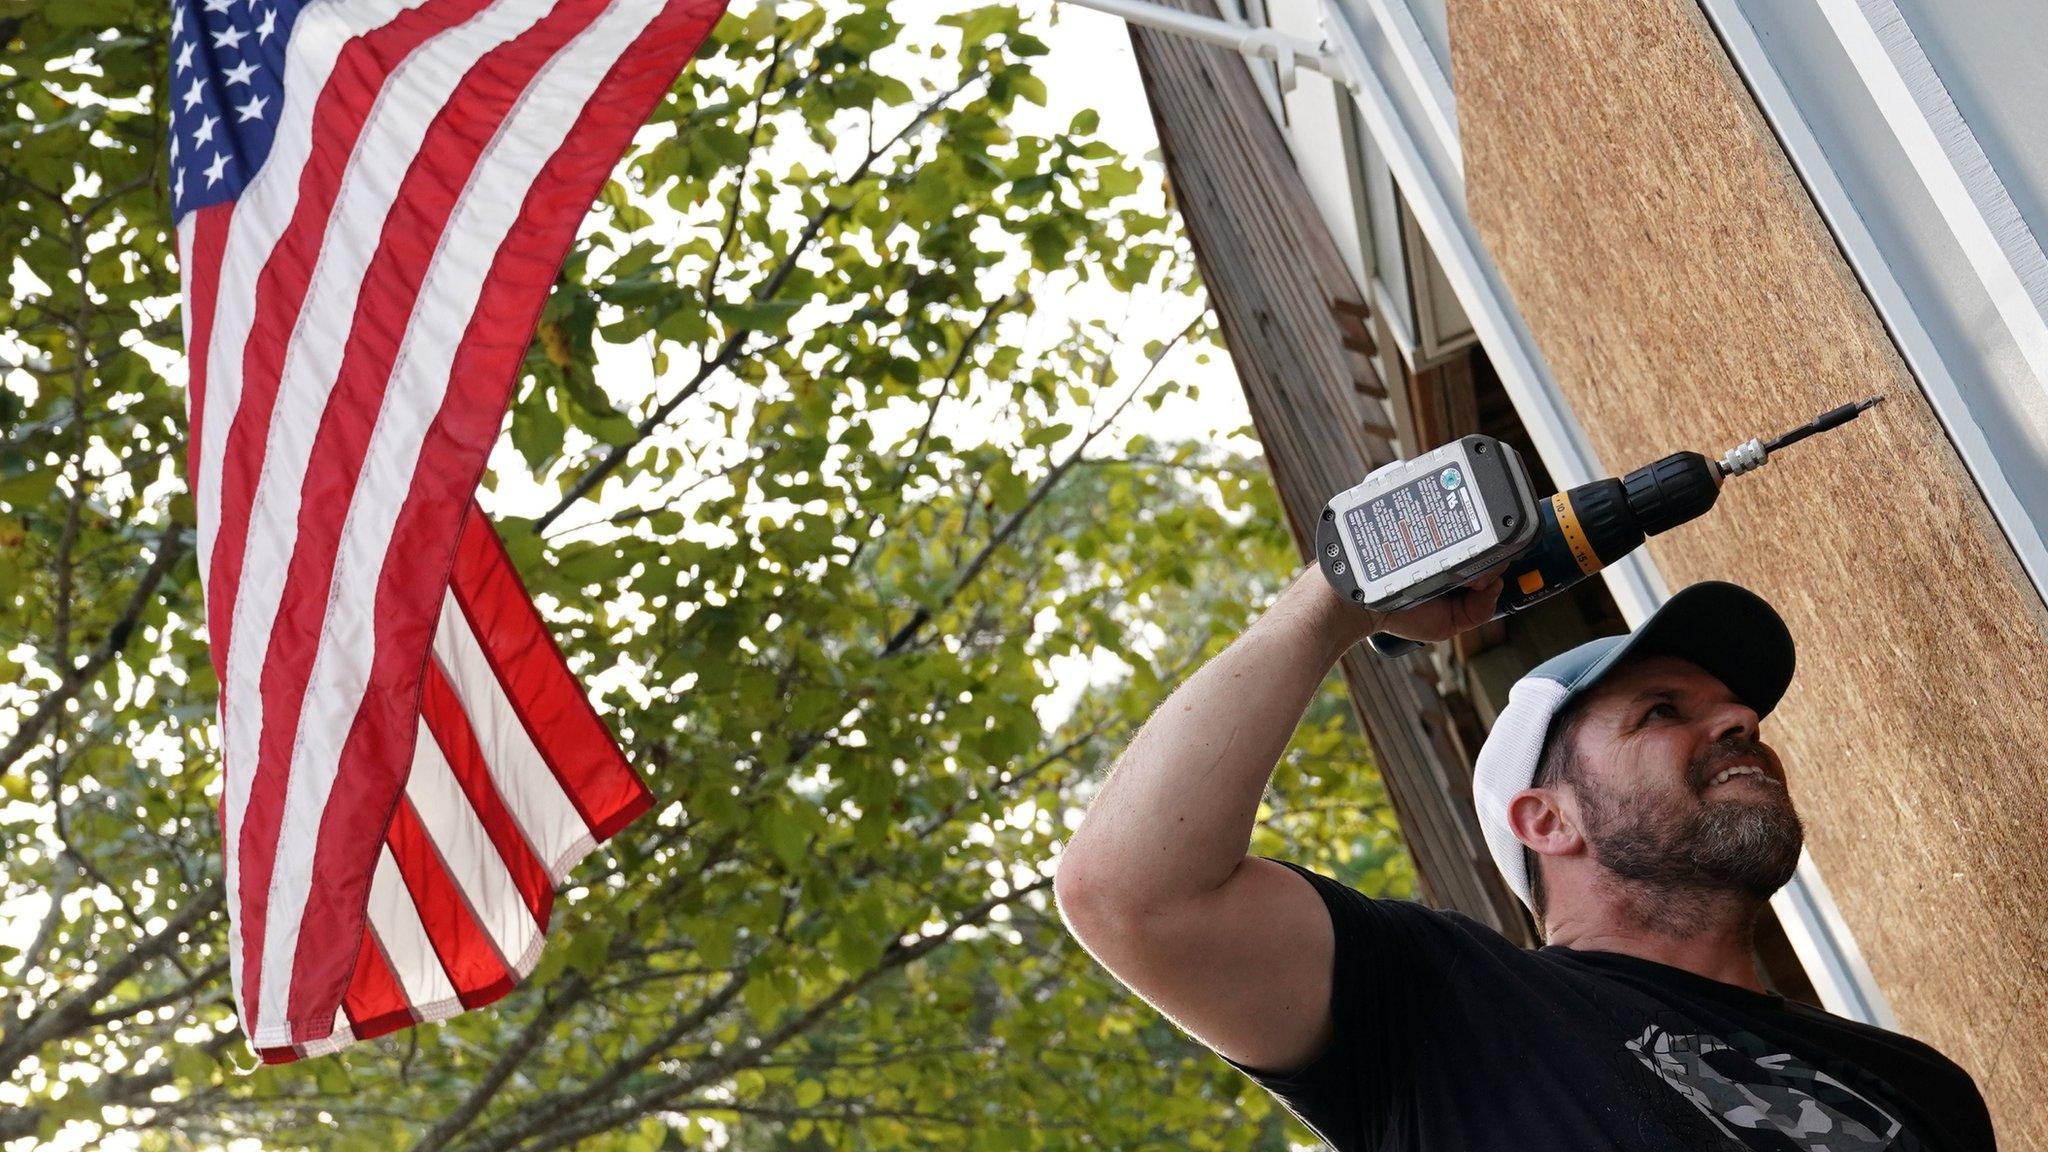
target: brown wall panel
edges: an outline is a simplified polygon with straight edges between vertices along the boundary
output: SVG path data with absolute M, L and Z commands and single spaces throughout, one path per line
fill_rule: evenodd
M 1704 578 L 1732 579 L 1760 592 L 1784 613 L 1799 643 L 1799 674 L 1764 735 L 1783 753 L 1814 857 L 1907 1032 L 1931 1042 L 1971 1071 L 1991 1104 L 2003 1149 L 2048 1150 L 2048 1062 L 2036 1040 L 2048 1027 L 2048 614 L 1706 21 L 1688 0 L 1449 0 L 1453 68 L 1471 214 L 1559 381 L 1606 465 L 1620 471 L 1683 447 L 1715 454 L 1752 435 L 1770 436 L 1842 402 L 1882 392 L 1888 400 L 1847 427 L 1786 450 L 1758 472 L 1731 480 L 1713 514 L 1651 543 L 1651 555 L 1674 589 Z
M 1288 519 L 1304 557 L 1312 554 L 1317 516 L 1330 496 L 1395 456 L 1395 447 L 1375 425 L 1386 418 L 1376 382 L 1359 383 L 1366 307 L 1240 54 L 1134 25 L 1130 32 L 1174 192 Z M 1470 768 L 1424 656 L 1383 660 L 1358 644 L 1341 661 L 1346 680 L 1428 901 L 1462 911 L 1521 943 L 1532 939 L 1532 924 L 1487 856 L 1470 800 Z M 1166 0 L 1174 6 L 1213 18 L 1219 14 L 1213 0 Z

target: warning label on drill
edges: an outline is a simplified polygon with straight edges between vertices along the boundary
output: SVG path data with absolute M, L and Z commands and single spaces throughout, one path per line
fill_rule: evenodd
M 1364 580 L 1374 580 L 1430 557 L 1478 533 L 1482 525 L 1461 467 L 1452 465 L 1396 488 L 1348 511 L 1344 521 L 1363 569 Z

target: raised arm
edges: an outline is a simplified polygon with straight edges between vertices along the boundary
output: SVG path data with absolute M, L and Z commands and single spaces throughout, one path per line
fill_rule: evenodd
M 1170 694 L 1121 755 L 1059 859 L 1054 890 L 1067 928 L 1108 970 L 1198 1040 L 1226 1057 L 1261 1070 L 1286 1071 L 1305 1065 L 1329 1042 L 1334 936 L 1329 916 L 1313 886 L 1284 866 L 1247 855 L 1260 797 L 1318 685 L 1344 651 L 1377 629 L 1431 641 L 1483 621 L 1498 590 L 1498 580 L 1386 618 L 1344 602 L 1311 563 L 1247 632 Z

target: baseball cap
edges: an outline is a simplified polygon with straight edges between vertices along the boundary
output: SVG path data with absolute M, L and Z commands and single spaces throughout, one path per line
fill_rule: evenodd
M 1779 703 L 1794 673 L 1795 655 L 1791 633 L 1779 614 L 1760 596 L 1731 582 L 1703 581 L 1679 590 L 1631 633 L 1594 639 L 1542 662 L 1517 681 L 1481 749 L 1475 765 L 1474 798 L 1482 832 L 1496 865 L 1525 906 L 1532 903 L 1526 857 L 1508 822 L 1508 801 L 1532 783 L 1552 720 L 1570 704 L 1594 688 L 1616 665 L 1633 656 L 1666 655 L 1688 659 L 1716 677 L 1762 718 Z

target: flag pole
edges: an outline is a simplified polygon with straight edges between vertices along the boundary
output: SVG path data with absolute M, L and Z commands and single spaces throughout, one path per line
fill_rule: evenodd
M 1322 74 L 1344 87 L 1352 86 L 1353 72 L 1348 60 L 1326 42 L 1316 43 L 1266 27 L 1257 27 L 1190 13 L 1145 0 L 1059 0 L 1063 3 L 1102 12 L 1135 24 L 1236 50 L 1249 59 L 1272 61 L 1277 67 L 1282 92 L 1293 91 L 1298 67 Z

